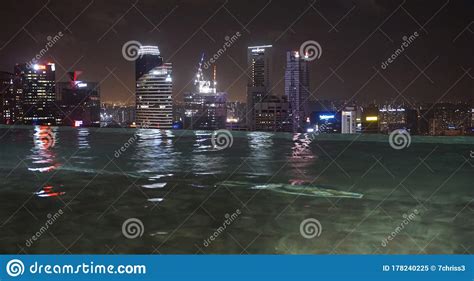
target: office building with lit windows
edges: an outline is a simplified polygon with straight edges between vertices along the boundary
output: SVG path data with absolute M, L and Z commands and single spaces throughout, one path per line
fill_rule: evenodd
M 15 112 L 15 108 L 17 108 L 17 103 L 15 97 L 12 95 L 13 91 L 13 79 L 14 75 L 10 73 L 6 72 L 0 71 L 0 124 L 13 124 L 16 116 Z
M 308 101 L 310 95 L 309 88 L 309 74 L 307 61 L 302 57 L 300 55 L 298 51 L 287 52 L 287 57 L 285 73 L 285 95 L 287 96 L 290 106 L 290 113 L 292 121 L 293 131 L 296 132 L 301 132 L 304 130 L 306 118 L 310 116 L 305 110 L 305 105 Z
M 22 116 L 15 117 L 24 124 L 43 125 L 52 125 L 56 124 L 58 120 L 57 116 L 58 108 L 56 104 L 55 77 L 56 70 L 54 63 L 40 64 L 29 65 L 29 64 L 24 63 L 15 65 L 14 70 L 14 76 L 15 74 L 13 94 L 17 96 L 22 106 Z
M 250 130 L 256 130 L 256 117 L 255 108 L 256 104 L 263 101 L 271 93 L 269 93 L 271 86 L 270 81 L 271 55 L 272 45 L 264 45 L 260 46 L 254 46 L 248 47 L 247 60 L 248 58 L 248 65 L 250 70 L 247 88 L 247 123 Z
M 270 95 L 272 96 L 267 96 L 261 101 L 255 104 L 255 130 L 260 131 L 283 132 L 291 132 L 291 120 L 289 116 L 289 102 L 285 96 L 281 97 Z
M 157 46 L 142 46 L 139 51 L 139 56 L 135 63 L 136 81 L 136 123 L 137 127 L 143 127 L 159 129 L 168 129 L 172 128 L 173 122 L 172 76 L 172 63 L 164 63 Z
M 77 78 L 81 72 L 76 71 L 68 73 L 70 81 L 57 83 L 57 103 L 60 109 L 59 114 L 61 121 L 61 125 L 79 127 L 100 127 L 100 104 L 100 90 L 99 83 L 95 82 L 82 81 Z

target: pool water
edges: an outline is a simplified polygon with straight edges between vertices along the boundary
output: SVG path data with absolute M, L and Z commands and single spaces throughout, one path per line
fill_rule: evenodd
M 474 147 L 474 137 L 445 138 L 413 137 L 409 147 L 397 150 L 390 146 L 387 136 L 343 135 L 310 136 L 303 134 L 252 132 L 232 132 L 223 148 L 220 141 L 216 144 L 212 131 L 167 131 L 136 129 L 17 127 L 0 127 L 0 253 L 12 253 L 170 254 L 216 253 L 249 254 L 426 254 L 466 254 L 472 252 L 474 232 L 473 209 L 474 160 L 469 156 Z M 320 223 L 304 226 L 308 220 Z M 125 224 L 126 220 L 136 222 L 132 226 Z

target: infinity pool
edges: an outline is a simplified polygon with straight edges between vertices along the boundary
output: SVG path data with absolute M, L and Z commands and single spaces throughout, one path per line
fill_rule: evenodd
M 217 147 L 211 131 L 161 131 L 157 130 L 26 127 L 0 127 L 0 253 L 125 253 L 148 254 L 170 253 L 319 254 L 335 253 L 444 254 L 472 252 L 474 232 L 473 204 L 474 160 L 469 156 L 474 147 L 474 138 L 413 137 L 409 147 L 397 151 L 389 145 L 388 136 L 344 135 L 314 136 L 256 132 L 234 132 L 226 137 L 224 147 Z M 308 221 L 317 223 L 303 225 Z

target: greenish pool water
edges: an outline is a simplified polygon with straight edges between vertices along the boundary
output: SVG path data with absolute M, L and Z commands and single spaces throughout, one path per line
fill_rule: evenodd
M 427 137 L 413 137 L 409 147 L 397 151 L 390 147 L 387 136 L 335 135 L 314 136 L 255 132 L 232 132 L 232 146 L 218 150 L 212 144 L 212 131 L 160 131 L 156 130 L 17 127 L 0 127 L 0 253 L 130 253 L 143 254 L 174 253 L 324 254 L 329 253 L 447 254 L 472 252 L 474 232 L 473 211 L 474 160 L 469 156 L 474 147 L 474 137 L 447 138 Z M 299 230 L 304 219 L 316 219 L 320 224 L 320 235 L 307 239 Z M 127 239 L 122 230 L 123 223 L 130 218 L 139 220 L 143 227 L 136 239 Z

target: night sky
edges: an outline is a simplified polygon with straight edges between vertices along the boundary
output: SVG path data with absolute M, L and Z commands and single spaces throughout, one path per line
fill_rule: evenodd
M 472 99 L 473 95 L 474 0 L 384 1 L 367 0 L 289 1 L 246 0 L 232 1 L 193 0 L 181 1 L 154 0 L 74 1 L 3 1 L 0 13 L 0 70 L 12 72 L 14 63 L 30 61 L 45 45 L 48 37 L 63 31 L 64 35 L 44 56 L 45 60 L 57 62 L 57 78 L 67 79 L 63 75 L 66 70 L 83 70 L 82 80 L 101 81 L 102 101 L 134 104 L 134 64 L 122 57 L 122 46 L 127 41 L 136 40 L 144 44 L 158 45 L 165 61 L 173 63 L 175 95 L 181 97 L 183 92 L 192 89 L 192 83 L 201 54 L 213 55 L 225 42 L 225 37 L 240 32 L 243 36 L 216 62 L 219 91 L 228 91 L 231 99 L 245 101 L 247 78 L 243 71 L 247 68 L 246 53 L 248 45 L 273 44 L 274 60 L 272 78 L 275 94 L 283 95 L 285 51 L 298 49 L 306 40 L 315 40 L 322 46 L 321 59 L 310 62 L 313 97 L 324 99 L 350 99 L 362 101 L 382 101 L 398 97 L 397 101 L 414 100 L 435 102 Z M 419 32 L 415 41 L 384 70 L 380 67 L 402 43 L 402 37 Z

